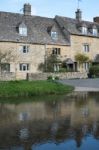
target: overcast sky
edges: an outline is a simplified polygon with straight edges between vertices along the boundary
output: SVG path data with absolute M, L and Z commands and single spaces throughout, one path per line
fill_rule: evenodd
M 64 16 L 68 17 L 75 18 L 75 12 L 78 6 L 78 0 L 3 0 L 3 1 L 1 0 L 0 5 L 0 11 L 13 12 L 18 13 L 22 13 L 23 4 L 26 3 L 30 3 L 32 6 L 32 13 L 33 15 L 49 17 L 54 17 L 56 15 Z M 92 21 L 94 16 L 99 16 L 99 0 L 79 0 L 79 6 L 82 11 L 83 20 L 88 20 Z

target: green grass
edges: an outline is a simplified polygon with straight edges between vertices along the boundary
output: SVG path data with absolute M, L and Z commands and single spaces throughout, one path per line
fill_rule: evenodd
M 37 96 L 40 95 L 44 95 L 49 94 L 47 95 L 54 94 L 64 94 L 68 92 L 71 92 L 74 88 L 70 86 L 63 85 L 59 83 L 48 81 L 12 81 L 6 82 L 8 81 L 3 81 L 1 82 L 0 83 L 0 97 L 18 97 L 18 96 L 22 97 L 26 96 L 25 97 Z

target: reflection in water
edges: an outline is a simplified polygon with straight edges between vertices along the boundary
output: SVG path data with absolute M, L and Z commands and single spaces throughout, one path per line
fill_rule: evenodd
M 27 140 L 29 137 L 29 130 L 26 128 L 24 128 L 20 130 L 20 135 L 19 136 L 21 140 Z
M 0 104 L 0 150 L 47 150 L 45 149 L 52 150 L 66 150 L 64 149 L 71 150 L 99 150 L 99 93 L 74 93 L 71 95 L 69 95 L 65 97 L 62 97 L 60 101 L 52 101 L 25 103 L 16 105 L 14 104 Z

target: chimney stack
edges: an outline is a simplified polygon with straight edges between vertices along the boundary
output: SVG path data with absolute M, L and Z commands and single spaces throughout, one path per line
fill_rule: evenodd
M 76 19 L 79 21 L 83 20 L 82 19 L 82 13 L 80 9 L 77 9 L 76 13 L 75 11 L 76 15 Z
M 26 14 L 27 16 L 31 15 L 31 6 L 28 2 L 28 4 L 24 4 L 23 12 L 25 16 Z

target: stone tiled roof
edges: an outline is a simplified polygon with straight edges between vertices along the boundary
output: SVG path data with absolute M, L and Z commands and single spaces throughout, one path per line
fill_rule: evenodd
M 21 42 L 39 44 L 43 44 L 45 43 L 50 44 L 65 45 L 69 45 L 69 43 L 65 37 L 62 33 L 59 27 L 54 19 L 50 18 L 41 17 L 37 16 L 26 16 L 22 14 L 12 13 L 4 12 L 0 12 L 0 41 L 4 41 Z M 20 36 L 18 30 L 19 25 L 22 23 L 23 21 L 27 27 L 27 36 Z M 58 40 L 53 40 L 48 32 L 48 28 L 51 28 L 53 26 L 55 27 L 57 32 L 58 32 Z
M 79 21 L 76 19 L 69 18 L 67 17 L 57 16 L 55 17 L 56 21 L 59 25 L 63 31 L 63 32 L 71 34 L 79 35 L 90 36 L 99 38 L 99 24 L 95 22 L 83 21 Z M 86 26 L 88 30 L 88 33 L 86 35 L 82 34 L 82 33 L 80 29 L 81 26 L 85 26 L 84 27 Z M 98 31 L 98 35 L 96 36 L 93 35 L 90 29 L 93 28 L 95 28 L 96 27 Z

